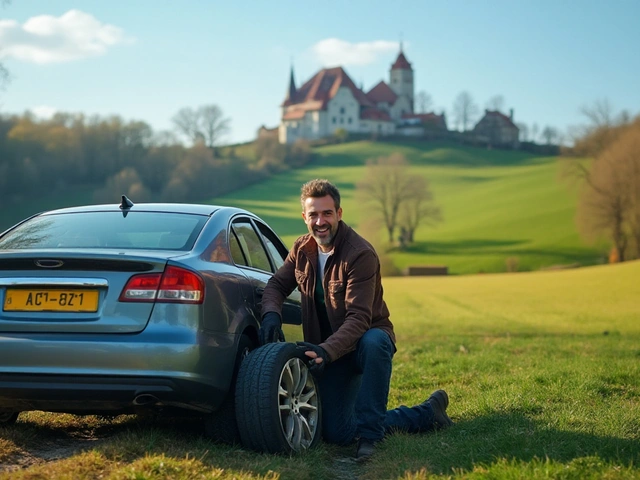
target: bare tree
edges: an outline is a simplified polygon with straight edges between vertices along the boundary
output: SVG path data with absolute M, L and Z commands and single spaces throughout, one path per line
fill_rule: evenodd
M 542 132 L 542 136 L 545 141 L 546 145 L 550 145 L 554 143 L 557 142 L 559 135 L 558 131 L 556 128 L 546 125 Z
M 531 132 L 531 138 L 532 142 L 536 142 L 538 138 L 539 128 L 538 124 L 534 122 L 532 125 Z
M 466 91 L 462 91 L 456 98 L 454 102 L 453 109 L 454 121 L 457 127 L 462 127 L 462 131 L 466 132 L 478 113 L 478 107 L 470 93 Z
M 580 111 L 591 123 L 591 128 L 607 127 L 612 125 L 613 117 L 613 109 L 607 98 L 595 101 L 592 105 L 581 106 Z
M 189 107 L 184 107 L 177 112 L 172 118 L 172 122 L 179 133 L 187 137 L 190 141 L 195 143 L 201 134 L 199 131 L 199 113 L 191 108 Z
M 200 129 L 204 136 L 206 144 L 212 149 L 217 146 L 221 138 L 230 132 L 230 119 L 224 117 L 222 109 L 218 106 L 214 104 L 200 107 L 198 111 L 198 117 L 200 124 Z
M 529 133 L 528 126 L 525 122 L 521 122 L 517 124 L 517 126 L 519 130 L 519 138 L 521 142 L 527 142 L 529 139 Z
M 504 108 L 505 101 L 504 96 L 500 95 L 494 95 L 487 101 L 486 106 L 487 109 L 502 112 Z
M 364 178 L 357 186 L 359 193 L 366 202 L 373 203 L 380 214 L 388 235 L 388 242 L 393 243 L 396 229 L 399 225 L 401 216 L 403 220 L 402 228 L 411 229 L 411 235 L 420 223 L 426 221 L 426 215 L 431 212 L 427 207 L 432 200 L 432 196 L 424 179 L 411 174 L 405 157 L 399 153 L 394 153 L 387 157 L 380 157 L 374 160 L 370 159 L 367 163 L 366 172 Z
M 588 238 L 596 238 L 603 235 L 609 238 L 617 251 L 620 262 L 631 257 L 640 258 L 640 117 L 615 138 L 612 144 L 593 160 L 590 169 L 582 162 L 574 161 L 575 170 L 584 181 L 584 186 L 578 207 L 578 218 L 582 233 Z
M 400 227 L 406 233 L 401 239 L 401 244 L 409 243 L 413 243 L 416 229 L 422 224 L 434 225 L 434 224 L 442 221 L 442 216 L 440 207 L 434 204 L 434 198 L 429 186 L 428 182 L 424 177 L 418 176 L 414 176 L 407 188 L 408 188 L 406 201 L 402 204 L 400 214 Z
M 432 96 L 423 90 L 418 92 L 416 96 L 416 104 L 418 113 L 427 113 L 431 111 L 433 107 L 433 101 Z

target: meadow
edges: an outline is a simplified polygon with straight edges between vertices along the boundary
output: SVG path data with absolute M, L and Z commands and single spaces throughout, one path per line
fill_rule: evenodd
M 433 227 L 420 227 L 416 233 L 416 243 L 406 250 L 389 250 L 389 256 L 399 271 L 410 265 L 436 264 L 448 266 L 451 274 L 507 271 L 506 259 L 514 258 L 520 271 L 571 265 L 591 265 L 603 262 L 606 257 L 606 249 L 601 245 L 587 245 L 580 239 L 574 220 L 577 192 L 560 179 L 560 167 L 557 157 L 540 157 L 526 152 L 491 150 L 434 142 L 377 142 L 361 141 L 316 148 L 316 159 L 304 168 L 283 172 L 263 182 L 222 197 L 208 199 L 207 202 L 240 206 L 259 214 L 272 225 L 289 245 L 305 230 L 300 214 L 299 192 L 301 184 L 313 178 L 328 178 L 342 191 L 343 221 L 358 229 L 377 216 L 375 207 L 363 203 L 356 193 L 356 185 L 363 176 L 366 160 L 401 152 L 411 164 L 411 173 L 428 179 L 437 202 L 442 208 L 444 221 Z M 384 231 L 372 232 L 363 228 L 362 232 L 380 250 L 387 250 Z
M 557 271 L 436 277 L 408 277 L 384 278 L 383 285 L 398 337 L 398 352 L 395 356 L 389 407 L 422 402 L 434 389 L 443 388 L 450 394 L 449 412 L 456 425 L 447 430 L 414 435 L 395 434 L 386 438 L 371 461 L 361 465 L 351 461 L 355 446 L 340 448 L 324 444 L 304 454 L 290 457 L 257 454 L 235 446 L 217 445 L 202 437 L 200 422 L 151 421 L 123 415 L 111 421 L 96 417 L 80 417 L 33 412 L 22 415 L 15 427 L 0 427 L 0 479 L 316 479 L 370 479 L 487 478 L 640 479 L 640 283 L 640 261 Z

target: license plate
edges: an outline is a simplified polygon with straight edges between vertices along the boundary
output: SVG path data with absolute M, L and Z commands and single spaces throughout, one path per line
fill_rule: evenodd
M 95 290 L 55 289 L 7 289 L 4 304 L 3 311 L 38 311 L 71 312 L 97 312 L 99 292 Z

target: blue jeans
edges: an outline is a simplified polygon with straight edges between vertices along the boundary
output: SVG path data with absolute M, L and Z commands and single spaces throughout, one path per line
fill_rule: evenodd
M 381 440 L 385 434 L 394 431 L 414 433 L 433 429 L 434 416 L 430 405 L 425 403 L 412 407 L 403 406 L 387 411 L 387 405 L 393 357 L 395 349 L 390 337 L 382 330 L 374 328 L 369 330 L 363 335 L 354 351 L 327 366 L 320 380 L 320 395 L 322 407 L 323 435 L 325 441 L 342 445 L 349 444 L 357 438 L 364 438 L 375 442 Z

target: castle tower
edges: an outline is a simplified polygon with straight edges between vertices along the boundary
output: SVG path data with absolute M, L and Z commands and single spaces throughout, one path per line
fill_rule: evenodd
M 414 81 L 413 70 L 410 63 L 407 60 L 403 52 L 401 42 L 399 55 L 391 67 L 390 72 L 390 88 L 400 97 L 406 97 L 410 106 L 411 113 L 414 113 Z

